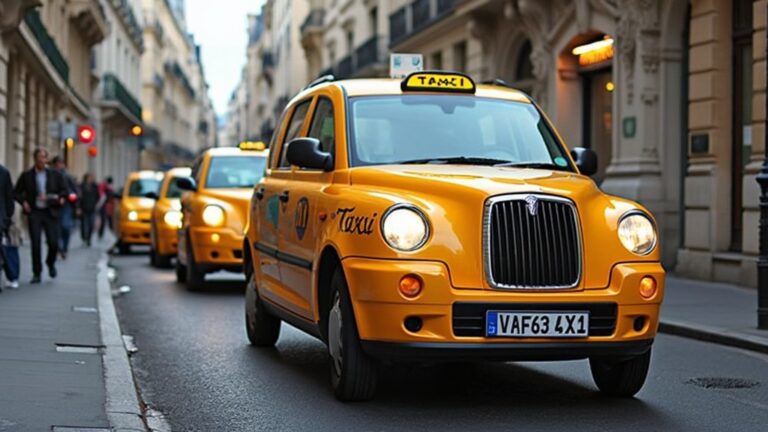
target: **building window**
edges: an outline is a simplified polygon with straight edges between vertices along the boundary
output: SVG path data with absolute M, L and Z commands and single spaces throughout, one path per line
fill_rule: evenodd
M 433 53 L 430 58 L 430 69 L 435 70 L 442 70 L 443 66 L 442 57 L 442 52 L 440 51 L 436 51 L 438 52 Z
M 733 55 L 732 59 L 733 77 L 732 87 L 733 103 L 732 137 L 731 234 L 730 250 L 738 252 L 742 250 L 743 222 L 743 177 L 752 152 L 752 102 L 753 86 L 752 67 L 753 63 L 752 44 L 753 22 L 753 0 L 734 0 L 733 5 Z
M 373 7 L 369 12 L 369 24 L 372 33 L 371 36 L 377 36 L 379 32 L 378 31 L 378 9 L 377 7 Z
M 352 31 L 348 31 L 346 35 L 348 54 L 351 56 L 354 50 L 354 34 Z
M 465 40 L 454 45 L 453 50 L 453 56 L 454 70 L 462 72 L 466 72 L 467 68 L 467 45 Z
M 517 64 L 515 72 L 515 81 L 521 81 L 535 78 L 534 77 L 532 60 L 531 62 L 532 46 L 530 40 L 526 40 L 520 48 L 517 58 Z

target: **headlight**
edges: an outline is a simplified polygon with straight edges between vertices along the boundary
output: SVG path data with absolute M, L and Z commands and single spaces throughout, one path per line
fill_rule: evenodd
M 622 217 L 619 224 L 618 233 L 619 238 L 624 247 L 631 252 L 640 255 L 646 255 L 652 251 L 656 246 L 657 238 L 656 232 L 652 222 L 646 215 L 636 212 L 632 212 Z
M 182 224 L 182 213 L 176 210 L 168 210 L 164 215 L 163 219 L 166 224 L 172 227 L 176 228 L 180 228 Z
M 138 214 L 137 212 L 132 210 L 128 212 L 127 217 L 129 221 L 137 221 L 138 219 Z
M 203 220 L 207 225 L 216 227 L 222 225 L 224 221 L 224 213 L 223 209 L 219 206 L 215 205 L 209 205 L 204 208 L 202 215 Z
M 382 232 L 384 239 L 389 246 L 397 250 L 404 251 L 412 251 L 422 247 L 428 238 L 429 232 L 429 227 L 426 216 L 414 206 L 399 204 L 389 208 L 383 216 L 381 226 Z

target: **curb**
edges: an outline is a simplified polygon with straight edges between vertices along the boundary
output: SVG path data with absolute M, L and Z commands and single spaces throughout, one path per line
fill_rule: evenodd
M 693 326 L 687 323 L 669 320 L 662 320 L 659 325 L 659 331 L 663 333 L 699 340 L 761 353 L 768 354 L 768 340 L 755 336 L 731 333 L 726 330 L 700 325 Z
M 104 346 L 103 363 L 104 368 L 106 400 L 105 409 L 112 431 L 134 431 L 147 432 L 145 426 L 136 390 L 137 389 L 128 357 L 124 344 L 111 292 L 110 283 L 107 276 L 107 267 L 108 257 L 104 252 L 98 263 L 97 286 L 97 294 L 100 326 L 102 341 Z

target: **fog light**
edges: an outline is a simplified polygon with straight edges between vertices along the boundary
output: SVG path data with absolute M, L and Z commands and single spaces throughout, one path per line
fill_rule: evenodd
M 646 276 L 641 279 L 639 286 L 639 291 L 642 297 L 646 299 L 649 299 L 655 295 L 657 290 L 657 284 L 654 278 L 649 276 Z
M 215 233 L 211 234 L 211 241 L 214 243 L 218 243 L 220 240 L 220 236 L 218 233 Z
M 644 328 L 645 324 L 645 317 L 638 317 L 634 319 L 633 327 L 636 332 L 639 332 Z
M 399 289 L 401 294 L 409 298 L 413 298 L 419 295 L 422 289 L 422 283 L 420 278 L 414 275 L 406 275 L 400 280 L 399 285 Z
M 420 331 L 422 327 L 423 323 L 421 318 L 413 316 L 405 318 L 404 325 L 407 330 L 414 333 Z

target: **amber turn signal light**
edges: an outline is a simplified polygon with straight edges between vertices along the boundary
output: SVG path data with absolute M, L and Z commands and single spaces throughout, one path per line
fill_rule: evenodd
M 413 298 L 417 296 L 421 293 L 422 289 L 422 282 L 420 278 L 414 275 L 407 275 L 400 279 L 399 286 L 399 290 L 401 294 L 408 298 Z
M 649 276 L 646 276 L 641 279 L 639 286 L 639 291 L 642 297 L 646 299 L 649 299 L 655 295 L 657 291 L 657 284 L 654 278 Z

